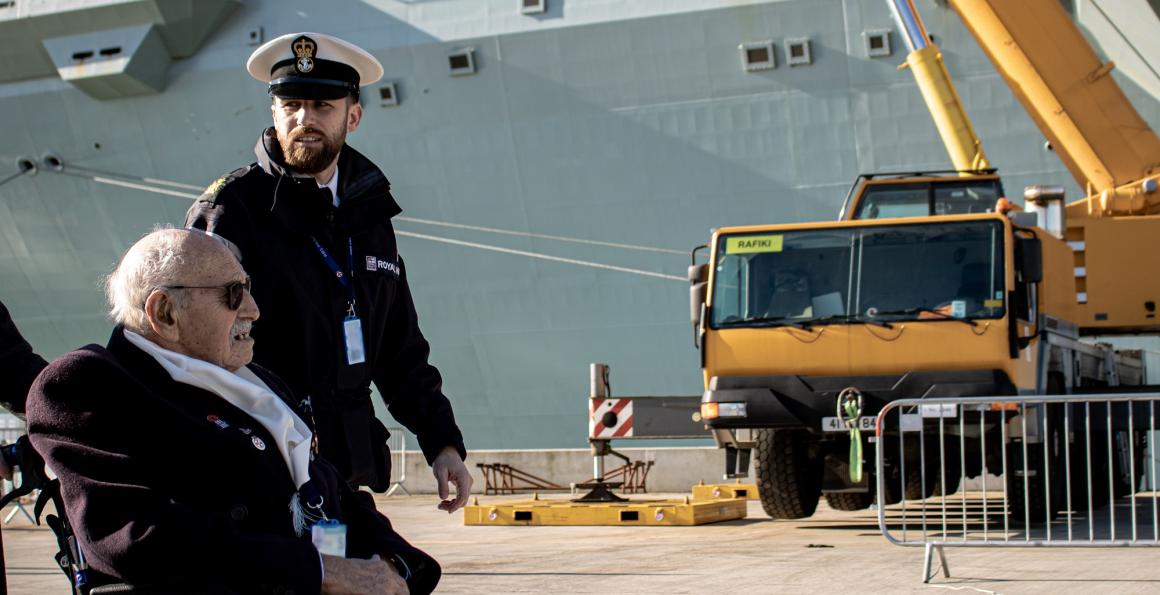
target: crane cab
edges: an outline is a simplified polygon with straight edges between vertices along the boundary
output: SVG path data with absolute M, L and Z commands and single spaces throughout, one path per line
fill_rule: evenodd
M 1005 196 L 1001 180 L 994 169 L 977 172 L 946 171 L 911 173 L 860 174 L 851 187 L 839 216 L 839 220 L 851 220 L 974 214 L 995 212 L 997 201 Z

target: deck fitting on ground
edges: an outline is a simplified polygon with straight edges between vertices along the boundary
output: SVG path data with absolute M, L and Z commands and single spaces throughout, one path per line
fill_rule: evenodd
M 732 499 L 759 500 L 756 484 L 745 484 L 738 481 L 734 483 L 707 484 L 701 483 L 692 487 L 693 501 L 709 500 Z
M 631 500 L 624 502 L 596 503 L 579 503 L 566 500 L 529 500 L 470 505 L 464 508 L 464 525 L 497 526 L 526 525 L 537 526 L 692 526 L 745 518 L 747 503 L 742 498 L 690 501 L 687 497 L 679 500 Z

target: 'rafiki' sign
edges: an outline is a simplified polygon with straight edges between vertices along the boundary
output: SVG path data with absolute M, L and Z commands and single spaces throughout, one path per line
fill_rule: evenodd
M 726 254 L 762 253 L 763 252 L 778 252 L 782 251 L 783 243 L 783 235 L 751 235 L 749 236 L 730 237 L 726 238 Z

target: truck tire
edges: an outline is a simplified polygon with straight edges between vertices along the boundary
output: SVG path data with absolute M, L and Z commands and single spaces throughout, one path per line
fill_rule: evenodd
M 960 488 L 962 477 L 962 471 L 961 448 L 957 437 L 949 437 L 944 446 L 946 459 L 942 464 L 935 467 L 936 478 L 934 495 L 948 496 L 957 492 Z M 942 475 L 945 469 L 945 487 Z
M 857 511 L 867 509 L 874 501 L 874 494 L 869 491 L 865 492 L 827 492 L 824 494 L 828 505 L 834 510 L 845 511 Z
M 757 433 L 755 462 L 758 492 L 764 511 L 773 519 L 794 519 L 807 518 L 815 512 L 820 494 L 822 466 L 810 452 L 811 441 L 809 431 L 797 429 L 759 429 Z
M 1106 431 L 1094 431 L 1089 441 L 1080 431 L 1080 437 L 1072 444 L 1071 507 L 1076 513 L 1087 514 L 1089 508 L 1094 511 L 1107 506 L 1110 500 L 1127 496 L 1134 491 L 1130 476 L 1132 471 L 1125 463 L 1128 456 L 1126 436 L 1131 435 L 1136 442 L 1135 451 L 1135 479 L 1138 486 L 1145 471 L 1145 458 L 1146 436 L 1144 432 L 1137 431 L 1129 433 L 1123 431 L 1113 432 L 1111 452 L 1108 448 L 1108 435 Z M 1089 480 L 1087 469 L 1087 458 L 1090 454 L 1091 461 L 1091 476 Z M 1096 406 L 1093 406 L 1093 416 L 1097 414 Z M 1101 410 L 1098 414 L 1107 415 Z M 1109 479 L 1109 461 L 1111 468 Z M 1067 508 L 1065 502 L 1061 508 Z
M 883 505 L 892 505 L 901 502 L 903 498 L 903 489 L 898 480 L 889 480 L 885 487 L 884 500 Z
M 885 475 L 882 479 L 883 494 L 881 500 L 883 505 L 892 505 L 900 502 L 906 492 L 905 483 L 901 476 L 901 463 L 897 454 L 898 450 L 898 435 L 888 436 L 883 437 L 883 444 L 887 445 L 885 452 Z M 879 444 L 871 443 L 868 449 L 868 459 L 876 460 Z M 876 473 L 871 473 L 870 478 L 872 495 L 877 493 L 878 481 Z M 907 468 L 908 474 L 911 470 Z
M 1062 428 L 1063 408 L 1059 405 L 1047 405 L 1048 431 L 1045 441 L 1027 445 L 1026 482 L 1023 473 L 1023 443 L 1017 439 L 1006 446 L 1010 468 L 1005 476 L 1007 503 L 1010 515 L 1015 520 L 1023 523 L 1040 524 L 1054 520 L 1066 505 L 1066 471 L 1063 467 L 1064 442 L 1066 438 Z M 1045 449 L 1047 449 L 1047 459 L 1045 468 Z M 1050 489 L 1047 481 L 1050 474 Z
M 1145 432 L 1137 430 L 1133 431 L 1122 431 L 1118 433 L 1123 440 L 1123 444 L 1117 443 L 1123 451 L 1121 456 L 1114 457 L 1114 469 L 1115 473 L 1114 494 L 1116 498 L 1125 497 L 1137 491 L 1139 487 L 1144 466 L 1144 452 L 1147 444 Z M 1134 442 L 1134 457 L 1128 444 L 1129 440 Z M 1131 477 L 1134 468 L 1135 478 Z M 1126 462 L 1131 458 L 1135 459 L 1131 462 Z
M 1088 434 L 1082 424 L 1083 413 L 1079 414 L 1081 425 L 1075 430 L 1076 438 L 1071 445 L 1070 456 L 1072 462 L 1071 483 L 1071 509 L 1079 514 L 1088 515 L 1089 508 L 1093 512 L 1107 506 L 1111 496 L 1108 466 L 1109 460 L 1114 460 L 1114 455 L 1110 456 L 1107 446 L 1107 433 L 1098 428 Z M 1106 405 L 1095 403 L 1092 407 L 1092 417 L 1098 420 L 1100 415 L 1106 415 Z M 1080 407 L 1075 409 L 1084 412 Z
M 924 486 L 922 481 L 923 477 L 919 470 L 912 470 L 908 469 L 905 486 L 905 499 L 909 501 L 915 501 L 925 499 L 934 494 L 937 477 L 926 476 L 926 485 Z
M 883 505 L 890 505 L 899 503 L 903 498 L 905 487 L 901 478 L 899 467 L 895 465 L 887 468 L 887 473 L 882 483 L 883 487 Z M 873 474 L 870 481 L 874 482 L 872 492 L 877 494 L 877 478 Z
M 938 443 L 933 438 L 924 441 L 925 453 L 920 457 L 918 442 L 911 439 L 911 450 L 907 453 L 906 474 L 904 490 L 905 499 L 909 501 L 917 501 L 929 498 L 938 492 L 941 486 Z M 925 462 L 925 473 L 922 467 Z

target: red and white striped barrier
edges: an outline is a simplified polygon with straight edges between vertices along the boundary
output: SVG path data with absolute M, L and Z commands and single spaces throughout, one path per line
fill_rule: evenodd
M 632 399 L 625 398 L 590 399 L 589 432 L 590 439 L 600 439 L 625 438 L 633 436 L 633 412 Z

